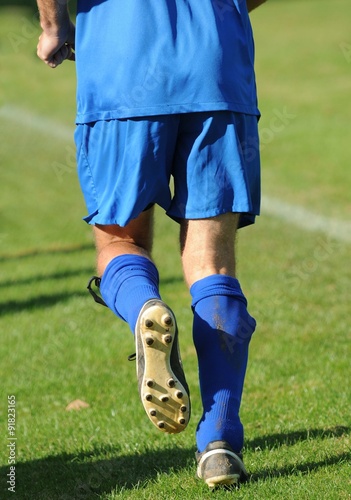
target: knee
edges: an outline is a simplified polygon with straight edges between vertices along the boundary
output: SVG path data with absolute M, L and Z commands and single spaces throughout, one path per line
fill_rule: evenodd
M 94 230 L 97 258 L 97 267 L 99 274 L 103 274 L 105 269 L 111 260 L 121 255 L 130 254 L 141 255 L 151 260 L 152 240 L 152 233 L 146 228 L 142 228 L 138 231 L 131 230 L 128 226 L 122 227 L 115 225 L 95 225 Z

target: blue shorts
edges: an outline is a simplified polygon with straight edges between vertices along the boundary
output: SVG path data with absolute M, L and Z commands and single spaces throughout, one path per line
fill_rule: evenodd
M 159 204 L 174 220 L 210 218 L 228 212 L 241 213 L 239 227 L 253 223 L 260 210 L 260 163 L 257 116 L 241 114 L 228 111 L 216 111 L 153 116 L 138 118 L 107 120 L 78 125 L 75 134 L 77 150 L 78 174 L 88 212 L 85 220 L 91 224 L 116 224 L 124 226 L 152 204 Z

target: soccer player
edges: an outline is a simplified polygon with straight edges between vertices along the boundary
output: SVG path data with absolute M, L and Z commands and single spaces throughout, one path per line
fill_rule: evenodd
M 127 322 L 135 336 L 137 368 L 140 397 L 149 418 L 159 430 L 170 433 L 182 432 L 190 419 L 190 396 L 179 354 L 177 324 L 173 312 L 160 298 L 158 272 L 152 259 L 154 205 L 158 203 L 180 226 L 180 248 L 184 275 L 192 300 L 194 344 L 197 352 L 203 413 L 196 430 L 197 457 L 197 475 L 211 487 L 236 484 L 248 478 L 242 459 L 243 429 L 239 414 L 250 340 L 257 324 L 247 309 L 247 302 L 236 277 L 235 256 L 235 235 L 238 228 L 254 223 L 260 204 L 260 166 L 257 124 L 259 115 L 254 70 L 254 45 L 248 12 L 265 0 L 78 0 L 76 29 L 69 16 L 66 0 L 37 0 L 42 30 L 38 46 L 38 56 L 52 68 L 67 59 L 76 60 L 77 78 L 77 108 L 75 141 L 77 146 L 78 173 L 87 208 L 86 222 L 93 226 L 96 244 L 100 291 L 104 301 L 118 317 Z M 169 190 L 171 176 L 174 181 L 174 191 Z

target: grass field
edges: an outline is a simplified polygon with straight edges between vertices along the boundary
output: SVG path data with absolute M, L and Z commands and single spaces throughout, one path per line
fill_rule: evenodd
M 160 269 L 162 294 L 178 316 L 184 365 L 192 393 L 193 417 L 186 431 L 178 436 L 164 436 L 151 426 L 138 399 L 134 364 L 126 360 L 135 347 L 129 329 L 108 310 L 93 303 L 84 286 L 94 271 L 94 248 L 89 228 L 80 220 L 85 213 L 75 174 L 73 136 L 75 99 L 74 66 L 70 62 L 52 72 L 34 56 L 38 30 L 36 19 L 23 7 L 0 7 L 0 160 L 1 164 L 0 281 L 0 371 L 1 389 L 0 498 L 44 500 L 74 499 L 206 499 L 235 497 L 239 499 L 351 499 L 350 285 L 351 281 L 350 252 L 351 179 L 350 156 L 351 35 L 350 30 L 351 3 L 347 0 L 271 1 L 252 15 L 256 38 L 257 72 L 260 104 L 264 202 L 258 224 L 239 233 L 239 277 L 259 325 L 252 342 L 242 413 L 246 431 L 245 461 L 253 479 L 236 492 L 211 492 L 195 478 L 194 433 L 200 414 L 196 360 L 190 334 L 192 317 L 178 257 L 177 226 L 157 212 L 155 259 Z M 15 494 L 8 491 L 10 436 L 7 428 L 8 398 L 14 394 L 16 402 Z M 67 404 L 79 398 L 91 406 L 79 411 L 65 411 Z

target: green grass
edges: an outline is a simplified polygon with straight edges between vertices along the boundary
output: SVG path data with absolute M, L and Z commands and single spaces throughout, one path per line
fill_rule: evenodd
M 89 228 L 80 220 L 85 213 L 75 174 L 72 156 L 73 141 L 38 130 L 37 116 L 73 131 L 74 109 L 74 66 L 69 63 L 52 72 L 34 57 L 38 32 L 30 11 L 20 7 L 0 8 L 0 156 L 1 168 L 0 283 L 1 287 L 0 418 L 3 439 L 0 445 L 0 498 L 11 498 L 6 486 L 7 462 L 7 395 L 16 395 L 16 496 L 22 499 L 45 500 L 100 498 L 106 500 L 121 498 L 140 499 L 226 498 L 251 499 L 351 499 L 350 344 L 350 246 L 321 233 L 307 232 L 264 212 L 254 227 L 241 231 L 238 240 L 239 276 L 258 324 L 252 343 L 242 411 L 246 432 L 245 461 L 253 479 L 234 494 L 226 492 L 210 493 L 205 485 L 195 480 L 194 433 L 201 411 L 198 392 L 196 359 L 191 340 L 191 314 L 187 289 L 183 283 L 178 252 L 178 227 L 157 211 L 155 258 L 160 270 L 162 295 L 175 311 L 180 327 L 183 361 L 192 393 L 193 413 L 188 429 L 178 436 L 164 436 L 151 426 L 138 400 L 134 364 L 126 360 L 135 347 L 129 329 L 108 310 L 93 303 L 84 286 L 94 271 L 94 248 Z M 309 2 L 272 0 L 253 15 L 257 52 L 257 73 L 261 112 L 263 187 L 264 195 L 275 197 L 325 216 L 348 220 L 350 213 L 349 126 L 351 110 L 349 105 L 351 66 L 339 44 L 351 44 L 349 25 L 351 7 L 348 0 Z M 91 406 L 78 412 L 65 412 L 66 404 L 79 397 Z M 293 117 L 282 127 L 272 120 L 285 109 Z M 1 115 L 4 104 L 24 119 L 14 120 Z

